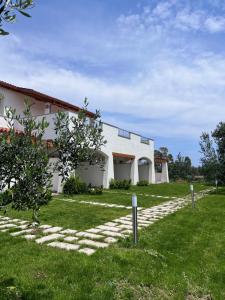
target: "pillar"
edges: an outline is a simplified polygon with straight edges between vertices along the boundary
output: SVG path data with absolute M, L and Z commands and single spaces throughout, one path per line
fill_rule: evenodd
M 163 162 L 162 165 L 162 171 L 161 178 L 161 182 L 169 183 L 169 177 L 168 168 L 168 164 L 167 162 Z
M 134 185 L 136 185 L 139 180 L 138 167 L 138 160 L 136 159 L 134 159 L 131 166 L 131 183 Z

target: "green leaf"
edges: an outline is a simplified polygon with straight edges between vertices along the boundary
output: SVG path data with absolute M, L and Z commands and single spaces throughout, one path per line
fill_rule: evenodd
M 29 14 L 21 10 L 18 11 L 23 15 L 27 17 L 31 17 Z
M 2 29 L 0 29 L 0 37 L 1 35 L 4 36 L 9 35 L 9 32 L 7 32 Z

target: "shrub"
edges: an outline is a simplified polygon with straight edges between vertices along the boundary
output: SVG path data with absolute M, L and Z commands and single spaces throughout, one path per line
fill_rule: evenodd
M 63 187 L 63 193 L 68 195 L 79 194 L 87 192 L 87 187 L 86 183 L 85 183 L 81 180 L 79 176 L 70 176 L 66 181 Z
M 141 181 L 137 182 L 137 186 L 148 186 L 149 184 L 150 183 L 146 180 L 139 180 Z
M 88 193 L 92 195 L 101 195 L 103 192 L 103 188 L 101 187 L 91 187 L 88 189 Z
M 121 180 L 111 179 L 109 187 L 111 189 L 124 189 L 128 190 L 130 188 L 131 184 L 131 180 L 125 180 L 127 179 Z

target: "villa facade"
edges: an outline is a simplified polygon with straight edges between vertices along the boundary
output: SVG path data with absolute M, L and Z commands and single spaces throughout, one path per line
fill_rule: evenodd
M 141 180 L 146 180 L 150 183 L 169 182 L 167 160 L 160 161 L 161 165 L 161 173 L 156 173 L 155 169 L 154 146 L 154 140 L 149 138 L 143 137 L 133 132 L 127 131 L 110 124 L 103 122 L 103 134 L 107 142 L 102 148 L 100 153 L 104 159 L 104 167 L 103 169 L 96 165 L 89 165 L 89 163 L 84 163 L 76 171 L 85 183 L 95 186 L 102 186 L 107 188 L 111 179 L 130 179 L 133 185 Z M 7 128 L 7 123 L 4 117 L 7 107 L 12 107 L 16 109 L 19 114 L 23 114 L 24 104 L 24 99 L 29 98 L 32 104 L 32 115 L 38 118 L 45 117 L 49 124 L 44 137 L 47 140 L 53 140 L 55 137 L 54 124 L 55 114 L 59 111 L 63 111 L 67 112 L 69 116 L 75 115 L 79 112 L 80 108 L 72 104 L 30 89 L 19 87 L 0 81 L 0 96 L 3 100 L 0 101 L 0 131 Z M 54 173 L 52 185 L 54 191 L 59 192 L 62 190 L 61 177 L 56 173 Z M 90 119 L 93 117 L 93 113 L 87 111 L 87 114 Z M 56 161 L 58 158 L 51 158 L 52 161 Z M 21 130 L 21 128 L 16 129 Z

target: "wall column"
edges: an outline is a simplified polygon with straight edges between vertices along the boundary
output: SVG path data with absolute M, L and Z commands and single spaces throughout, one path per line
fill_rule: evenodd
M 139 180 L 138 167 L 138 160 L 136 159 L 134 159 L 131 166 L 131 183 L 134 185 L 136 185 Z
M 114 163 L 113 156 L 111 153 L 108 158 L 106 162 L 105 169 L 104 184 L 104 188 L 109 188 L 109 184 L 111 179 L 114 179 Z
M 161 182 L 169 183 L 169 178 L 168 167 L 168 163 L 166 162 L 162 162 L 162 171 L 161 178 Z
M 156 173 L 155 169 L 154 158 L 152 162 L 150 162 L 150 171 L 149 169 L 150 175 L 150 181 L 149 179 L 150 183 L 156 183 Z

